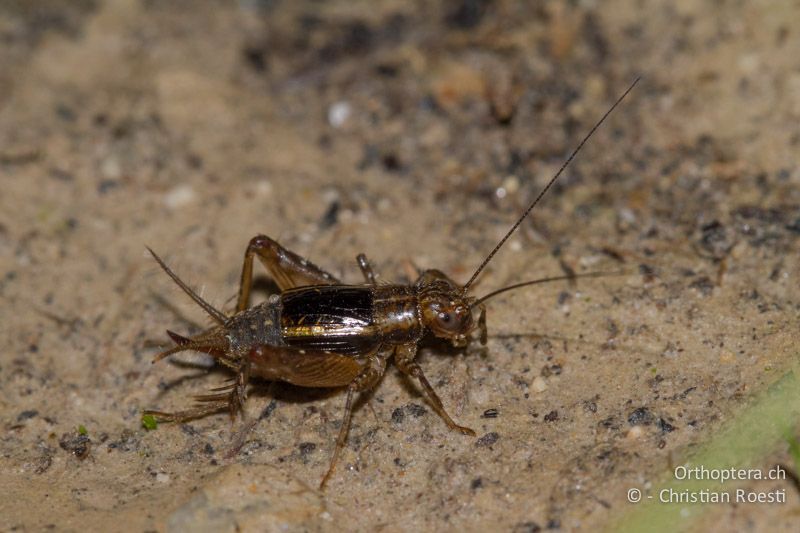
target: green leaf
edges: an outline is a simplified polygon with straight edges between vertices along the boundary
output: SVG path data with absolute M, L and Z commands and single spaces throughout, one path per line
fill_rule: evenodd
M 146 414 L 141 417 L 142 426 L 149 431 L 157 429 L 158 424 L 156 418 L 152 415 Z
M 800 441 L 792 434 L 791 430 L 786 430 L 785 438 L 789 446 L 789 452 L 793 459 L 795 466 L 796 472 L 800 473 Z

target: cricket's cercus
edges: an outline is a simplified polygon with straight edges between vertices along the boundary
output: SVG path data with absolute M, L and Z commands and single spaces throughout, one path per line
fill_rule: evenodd
M 451 429 L 474 437 L 474 431 L 453 421 L 419 365 L 415 361 L 418 343 L 426 332 L 451 341 L 454 346 L 465 346 L 470 333 L 478 329 L 482 345 L 487 341 L 485 302 L 495 295 L 525 286 L 574 277 L 562 276 L 533 280 L 508 286 L 479 298 L 469 295 L 469 288 L 497 252 L 528 215 L 596 130 L 638 82 L 638 77 L 599 120 L 565 161 L 558 171 L 484 260 L 465 284 L 461 286 L 439 270 L 424 270 L 412 285 L 378 283 L 368 259 L 362 253 L 355 258 L 366 281 L 361 285 L 347 285 L 302 257 L 284 248 L 267 236 L 260 235 L 251 239 L 245 254 L 236 310 L 229 316 L 211 306 L 182 281 L 152 250 L 148 249 L 162 268 L 217 324 L 192 338 L 167 331 L 176 345 L 156 355 L 153 363 L 180 351 L 191 350 L 206 353 L 235 373 L 229 383 L 195 399 L 200 403 L 193 408 L 172 413 L 149 411 L 144 412 L 165 421 L 185 421 L 227 409 L 233 417 L 242 412 L 250 377 L 284 381 L 302 387 L 344 387 L 347 391 L 343 418 L 328 469 L 319 484 L 322 489 L 332 475 L 339 454 L 346 441 L 352 413 L 355 393 L 370 390 L 378 383 L 391 359 L 401 372 L 418 380 L 431 405 Z M 280 290 L 263 303 L 248 308 L 255 256 L 262 262 Z M 583 275 L 592 277 L 603 273 Z

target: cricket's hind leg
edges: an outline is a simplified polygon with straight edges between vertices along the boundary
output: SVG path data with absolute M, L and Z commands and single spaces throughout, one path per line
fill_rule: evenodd
M 244 415 L 244 404 L 246 400 L 246 388 L 249 378 L 249 367 L 245 366 L 239 369 L 236 376 L 227 384 L 210 390 L 209 394 L 198 395 L 193 398 L 199 405 L 188 409 L 171 413 L 153 410 L 145 410 L 143 414 L 154 416 L 160 421 L 169 422 L 184 422 L 200 418 L 220 411 L 227 410 L 233 420 L 238 413 Z
M 354 404 L 353 400 L 356 392 L 360 393 L 371 390 L 378 383 L 385 372 L 388 358 L 393 354 L 393 348 L 388 348 L 370 356 L 366 367 L 348 384 L 344 413 L 339 432 L 335 444 L 334 450 L 330 460 L 329 467 L 319 485 L 320 490 L 324 490 L 325 486 L 333 473 L 341 451 L 345 445 L 350 426 Z
M 264 235 L 258 235 L 250 240 L 245 254 L 236 311 L 240 312 L 247 308 L 252 285 L 253 259 L 256 255 L 264 265 L 281 291 L 301 286 L 316 285 L 331 285 L 340 283 L 337 278 L 297 254 L 286 249 L 272 239 Z

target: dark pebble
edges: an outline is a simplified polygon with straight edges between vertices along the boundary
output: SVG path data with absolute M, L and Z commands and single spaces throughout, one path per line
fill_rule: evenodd
M 674 431 L 676 429 L 674 425 L 671 424 L 663 418 L 659 418 L 658 423 L 657 421 L 657 426 L 662 432 L 667 433 Z
M 476 445 L 482 447 L 487 447 L 491 446 L 497 442 L 500 437 L 498 433 L 494 432 L 489 432 L 477 440 Z
M 638 425 L 651 425 L 654 421 L 654 417 L 646 407 L 641 407 L 636 409 L 629 415 L 628 419 L 628 423 L 633 426 Z
M 316 444 L 312 442 L 303 442 L 298 445 L 299 451 L 301 456 L 305 457 L 314 452 L 316 448 Z
M 66 451 L 71 453 L 78 458 L 82 460 L 86 458 L 89 454 L 91 444 L 91 440 L 87 435 L 73 434 L 64 434 L 59 441 L 59 446 Z
M 541 527 L 537 523 L 532 521 L 520 523 L 515 525 L 513 529 L 513 533 L 537 533 L 541 531 Z
M 36 410 L 25 410 L 20 413 L 17 417 L 17 422 L 21 422 L 25 420 L 30 419 L 38 415 L 38 411 Z

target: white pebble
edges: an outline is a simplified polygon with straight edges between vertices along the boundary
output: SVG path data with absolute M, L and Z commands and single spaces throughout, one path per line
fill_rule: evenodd
M 181 184 L 169 191 L 164 197 L 164 202 L 167 207 L 171 209 L 176 209 L 190 204 L 195 198 L 196 194 L 193 188 L 187 184 Z
M 761 64 L 761 60 L 759 55 L 754 53 L 747 53 L 749 54 L 744 54 L 738 58 L 738 65 L 740 69 L 743 73 L 747 75 L 751 75 L 755 74 L 758 70 Z
M 519 189 L 519 179 L 514 175 L 508 175 L 504 180 L 502 186 L 507 192 L 509 194 L 515 194 Z
M 631 440 L 637 440 L 641 438 L 644 434 L 644 430 L 641 426 L 638 425 L 631 427 L 627 433 L 626 437 Z
M 119 161 L 116 157 L 110 156 L 103 160 L 101 164 L 100 171 L 104 178 L 112 180 L 119 179 L 122 174 L 122 169 L 121 165 Z
M 547 389 L 547 383 L 545 379 L 541 376 L 537 376 L 533 381 L 531 385 L 531 389 L 535 392 L 540 393 Z
M 267 196 L 271 194 L 273 190 L 273 184 L 268 180 L 264 179 L 256 183 L 255 190 L 256 194 L 260 196 Z
M 352 113 L 352 106 L 348 103 L 344 101 L 340 101 L 331 105 L 328 110 L 328 120 L 331 126 L 335 128 L 341 128 L 347 121 Z
M 631 224 L 636 223 L 636 215 L 632 209 L 626 208 L 621 208 L 618 213 L 619 217 L 625 222 Z

